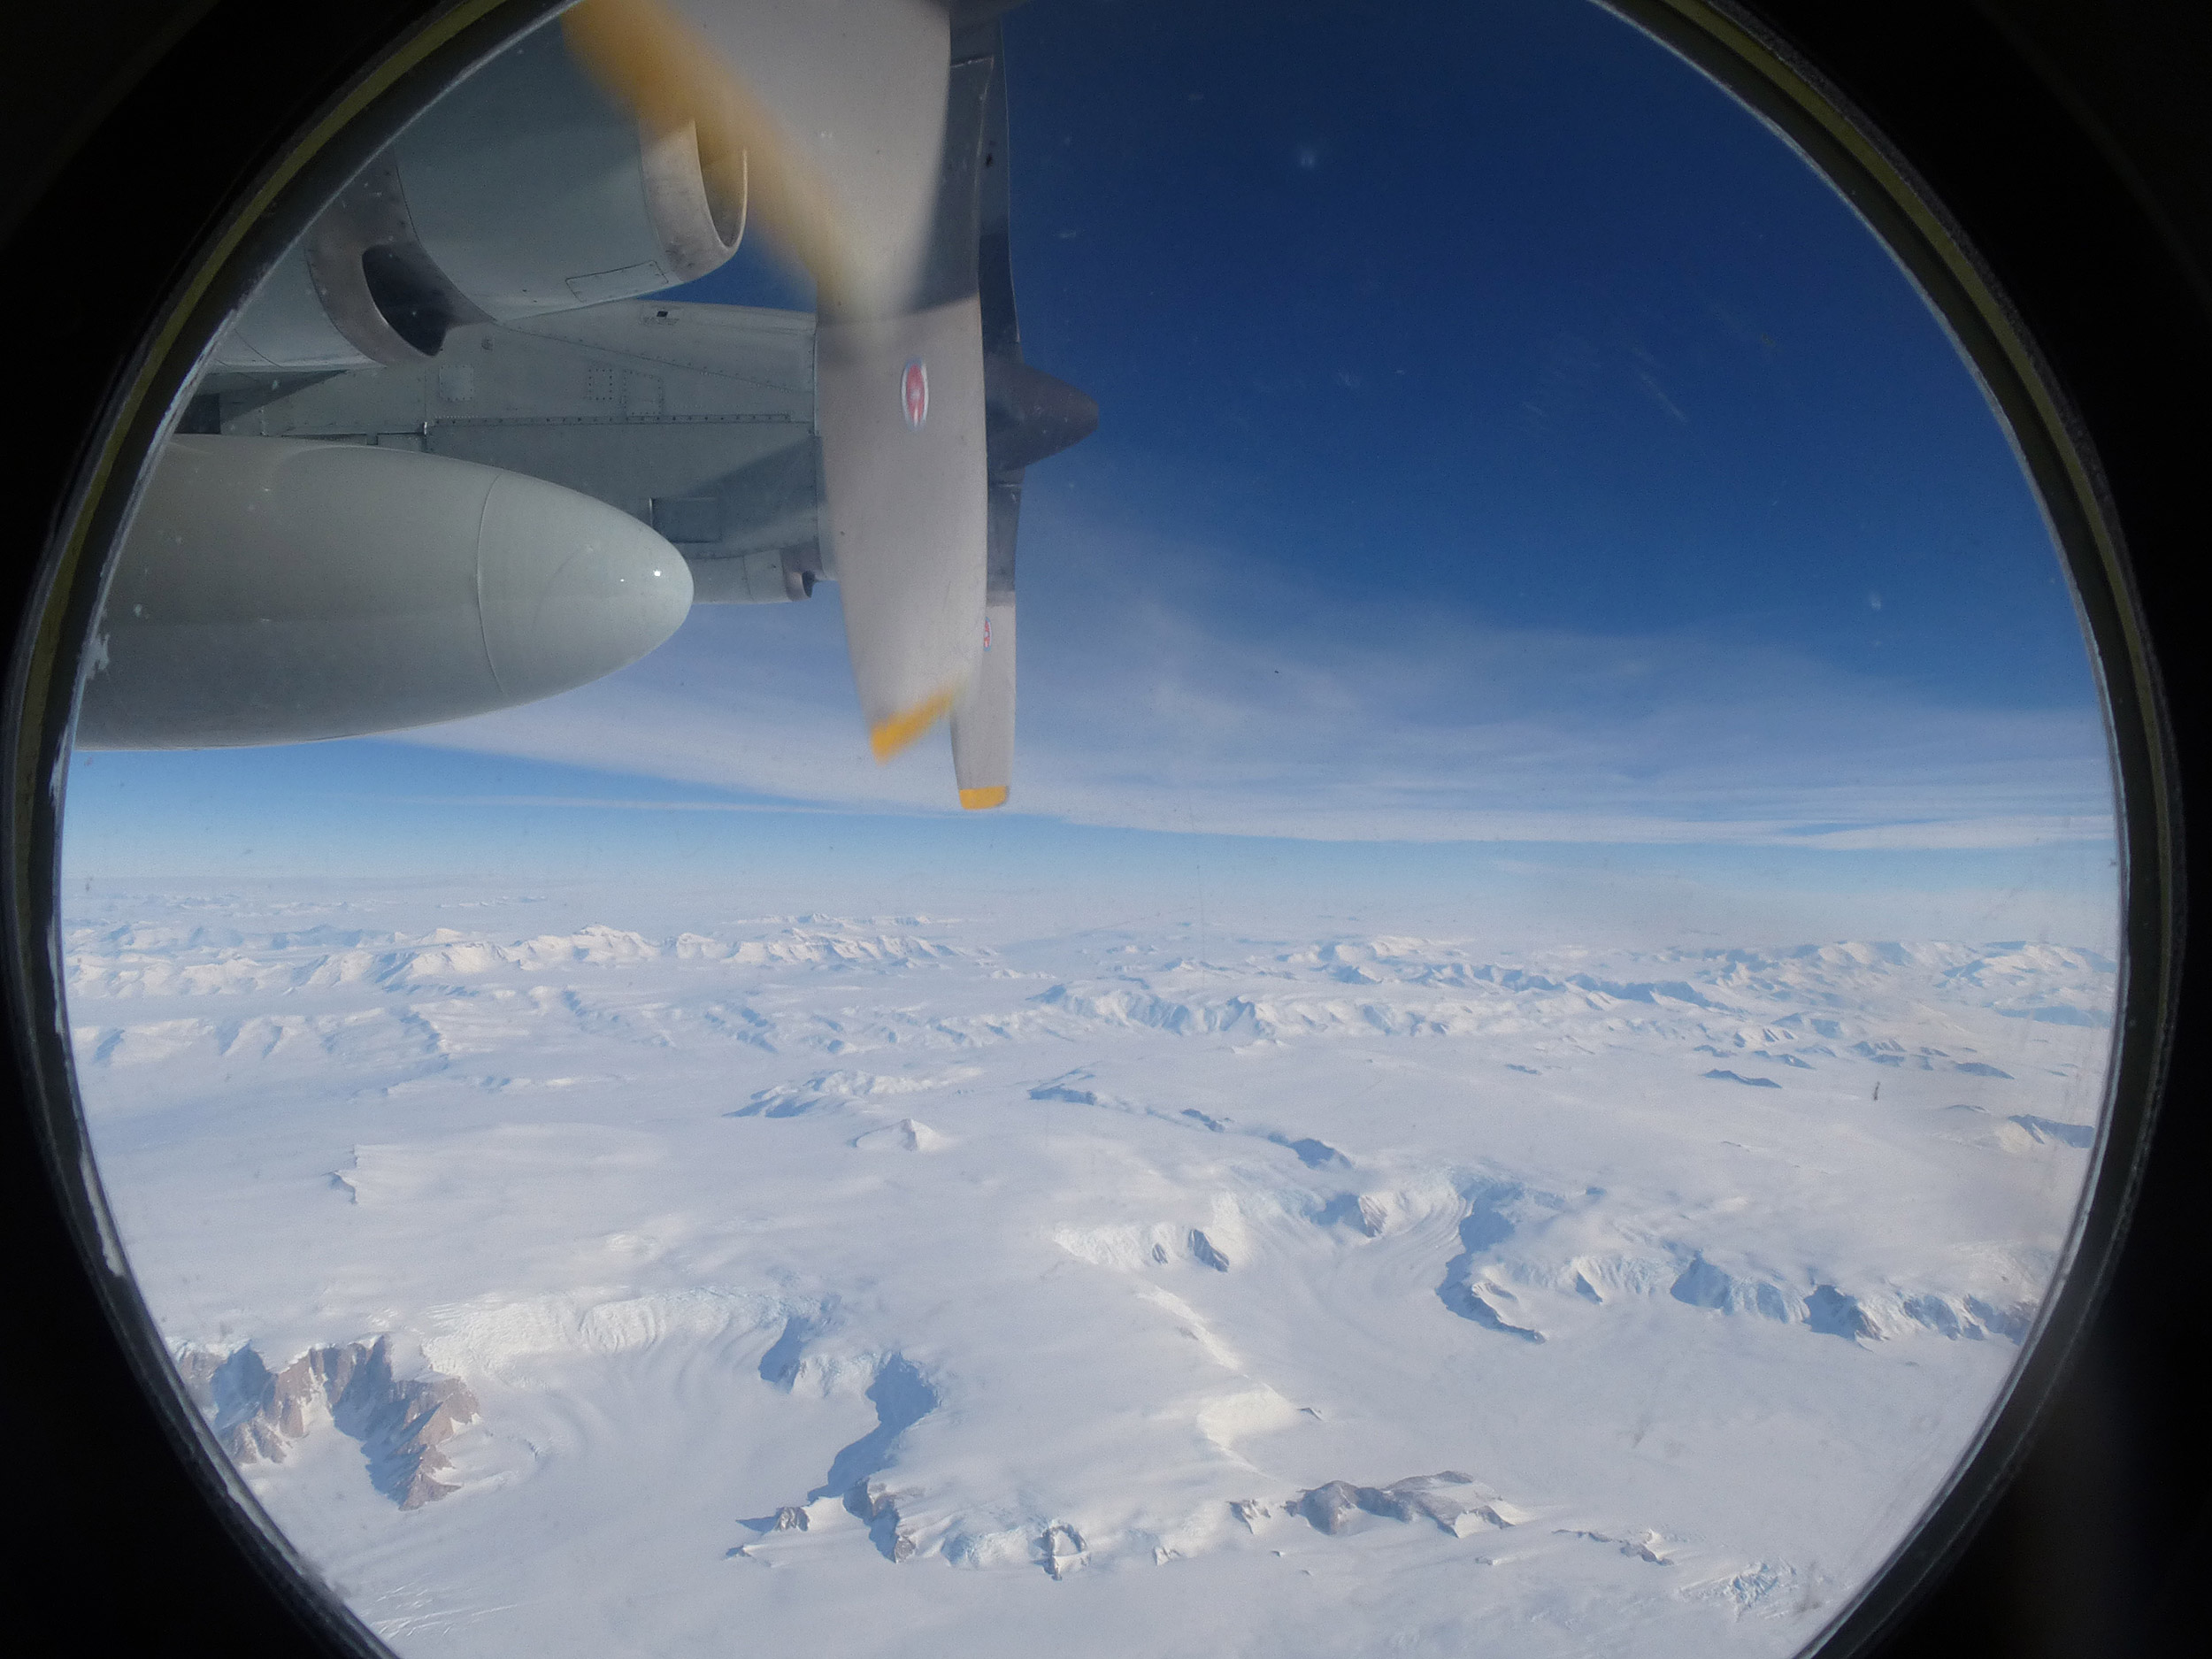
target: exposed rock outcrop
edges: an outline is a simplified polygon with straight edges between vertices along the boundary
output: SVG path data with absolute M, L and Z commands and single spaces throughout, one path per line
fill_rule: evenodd
M 1657 1533 L 1650 1534 L 1643 1540 L 1617 1537 L 1592 1531 L 1578 1529 L 1555 1529 L 1556 1535 L 1579 1538 L 1615 1547 L 1623 1556 L 1660 1565 L 1675 1564 L 1654 1548 L 1653 1545 L 1659 1540 Z
M 1339 1479 L 1300 1494 L 1287 1507 L 1321 1532 L 1333 1535 L 1343 1533 L 1363 1512 L 1405 1523 L 1422 1517 L 1457 1537 L 1484 1528 L 1510 1526 L 1513 1523 L 1500 1512 L 1494 1495 L 1485 1494 L 1469 1476 L 1453 1470 L 1431 1475 L 1407 1478 L 1385 1487 L 1356 1486 Z
M 189 1393 L 211 1420 L 227 1455 L 239 1465 L 283 1461 L 291 1445 L 326 1421 L 362 1445 L 373 1484 L 403 1509 L 416 1509 L 457 1488 L 435 1478 L 452 1465 L 439 1446 L 480 1414 L 477 1401 L 461 1379 L 433 1373 L 403 1380 L 393 1372 L 388 1337 L 372 1341 L 314 1348 L 273 1372 L 251 1344 L 223 1356 L 204 1349 L 187 1349 L 177 1360 Z
M 1230 1263 L 1202 1230 L 1193 1229 L 1188 1232 L 1187 1248 L 1192 1257 L 1202 1263 L 1217 1271 L 1225 1272 L 1229 1271 Z
M 902 1524 L 897 1506 L 898 1495 L 879 1482 L 864 1482 L 849 1488 L 843 1500 L 846 1509 L 869 1525 L 871 1539 L 880 1554 L 896 1564 L 913 1556 L 917 1546 Z

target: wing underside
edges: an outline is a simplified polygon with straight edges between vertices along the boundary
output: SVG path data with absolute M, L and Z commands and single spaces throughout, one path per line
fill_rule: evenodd
M 246 308 L 191 401 L 183 428 L 209 439 L 328 440 L 473 464 L 541 480 L 628 513 L 683 558 L 695 603 L 803 600 L 823 578 L 839 582 L 856 690 L 875 754 L 885 760 L 949 720 L 960 801 L 969 808 L 1002 804 L 1011 792 L 1015 699 L 1015 556 L 1025 468 L 1091 430 L 1096 406 L 1023 362 L 1010 273 L 1003 35 L 996 17 L 965 24 L 938 0 L 851 0 L 834 7 L 761 0 L 586 0 L 472 75 L 350 185 Z M 814 278 L 818 316 L 654 300 L 651 293 L 726 260 L 746 234 L 762 236 Z M 210 523 L 170 541 L 215 546 L 227 533 Z M 148 546 L 176 526 L 147 524 Z

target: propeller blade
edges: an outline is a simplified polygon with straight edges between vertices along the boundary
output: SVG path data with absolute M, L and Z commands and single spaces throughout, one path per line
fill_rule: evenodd
M 959 798 L 964 809 L 982 810 L 1003 805 L 1010 795 L 1015 741 L 1016 669 L 1016 614 L 1014 563 L 1021 494 L 1019 479 L 1010 482 L 994 480 L 989 488 L 988 529 L 989 557 L 982 654 L 975 673 L 953 707 L 950 732 Z
M 954 65 L 948 77 L 939 174 L 932 182 L 931 237 L 911 281 L 912 310 L 890 315 L 854 315 L 824 304 L 817 330 L 817 424 L 822 442 L 830 572 L 839 583 L 856 689 L 876 757 L 886 761 L 947 717 L 981 657 L 987 551 L 987 447 L 981 306 L 976 280 L 977 200 L 986 93 L 994 65 L 987 60 Z
M 887 760 L 946 717 L 981 656 L 980 622 L 986 598 L 987 492 L 979 307 L 971 297 L 905 317 L 821 323 L 817 334 L 817 418 L 821 434 L 831 573 L 839 583 L 856 690 L 877 759 Z
M 563 15 L 571 50 L 656 133 L 691 128 L 704 165 L 743 188 L 749 217 L 813 273 L 818 295 L 816 395 L 828 572 L 839 582 L 856 689 L 876 757 L 887 760 L 949 715 L 963 804 L 996 806 L 1010 789 L 1014 695 L 1012 551 L 1022 466 L 1079 438 L 1096 419 L 1090 400 L 1021 365 L 1006 257 L 1005 111 L 995 5 L 965 7 L 956 55 L 950 8 L 933 0 L 585 0 Z
M 908 309 L 932 241 L 940 178 L 949 61 L 949 17 L 930 0 L 583 0 L 561 16 L 565 38 L 577 59 L 657 138 L 691 127 L 709 181 L 726 203 L 734 203 L 813 274 L 825 311 L 882 316 Z

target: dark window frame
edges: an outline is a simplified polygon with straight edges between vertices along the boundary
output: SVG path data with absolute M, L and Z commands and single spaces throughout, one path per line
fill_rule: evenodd
M 1980 1452 L 1884 1574 L 1838 1617 L 1822 1653 L 2155 1653 L 2185 1626 L 2176 1589 L 2204 1530 L 2207 1451 L 2186 1425 L 2188 1371 L 2155 1333 L 2170 1251 L 2193 1245 L 2205 1129 L 2193 1110 L 2155 1116 L 2162 1094 L 2192 1107 L 2212 1076 L 2212 994 L 2184 968 L 2184 796 L 2205 797 L 2200 509 L 2212 370 L 2212 120 L 2184 107 L 2212 64 L 2212 31 L 2186 7 L 2114 0 L 2093 11 L 2060 0 L 1605 0 L 1758 109 L 1840 188 L 1941 308 L 2014 430 L 2070 563 L 2105 679 L 2124 800 L 2127 967 L 2115 1109 L 2075 1262 Z M 5 1370 L 12 1422 L 45 1424 L 18 1471 L 42 1532 L 19 1565 L 27 1584 L 58 1585 L 88 1567 L 109 1580 L 88 1597 L 42 1597 L 51 1646 L 83 1651 L 219 1644 L 227 1654 L 384 1651 L 272 1530 L 182 1394 L 106 1230 L 81 1139 L 58 1002 L 56 783 L 77 651 L 97 597 L 84 549 L 103 547 L 130 504 L 119 462 L 144 451 L 176 409 L 204 340 L 309 213 L 431 95 L 557 0 L 369 0 L 309 8 L 273 0 L 80 0 L 33 23 L 10 69 L 12 173 L 0 204 L 19 401 L 35 425 L 18 438 L 1 503 L 16 629 L 7 684 L 4 929 L 12 1102 L 0 1116 L 0 1202 L 24 1291 L 17 1329 L 38 1345 Z M 2087 1480 L 2140 1542 L 2060 1587 L 2067 1560 L 2037 1516 Z

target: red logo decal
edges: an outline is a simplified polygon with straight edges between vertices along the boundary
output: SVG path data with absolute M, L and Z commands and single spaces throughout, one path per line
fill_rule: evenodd
M 911 429 L 919 430 L 925 423 L 928 409 L 928 388 L 926 366 L 919 358 L 910 361 L 904 367 L 902 379 L 902 394 L 905 419 Z
M 991 630 L 987 615 L 984 620 L 983 632 L 983 649 L 987 653 L 991 648 Z

